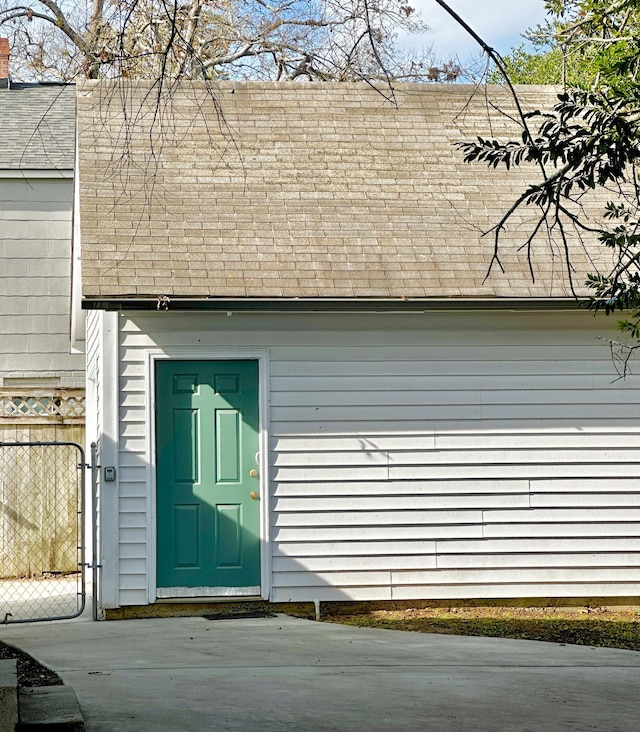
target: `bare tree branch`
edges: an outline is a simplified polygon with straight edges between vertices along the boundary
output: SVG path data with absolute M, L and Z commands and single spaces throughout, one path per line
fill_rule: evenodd
M 55 68 L 59 77 L 67 80 L 81 74 L 90 78 L 117 77 L 156 79 L 163 73 L 173 78 L 250 78 L 338 80 L 387 79 L 431 80 L 436 63 L 428 52 L 417 60 L 396 52 L 393 41 L 398 33 L 422 31 L 427 27 L 403 0 L 337 0 L 284 0 L 280 3 L 263 0 L 95 0 L 85 6 L 74 0 L 30 0 L 16 4 L 11 0 L 0 0 L 0 25 L 11 40 L 14 73 L 27 79 Z

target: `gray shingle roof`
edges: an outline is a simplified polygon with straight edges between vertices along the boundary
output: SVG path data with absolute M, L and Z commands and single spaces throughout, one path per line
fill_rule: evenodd
M 74 85 L 49 84 L 13 84 L 7 89 L 0 89 L 0 117 L 2 121 L 0 137 L 0 170 L 72 170 L 74 166 L 75 144 L 75 89 Z
M 85 83 L 78 93 L 81 199 L 83 294 L 86 301 L 112 297 L 233 298 L 335 298 L 564 297 L 571 294 L 559 245 L 543 236 L 532 253 L 538 279 L 532 282 L 525 254 L 519 251 L 533 213 L 519 215 L 504 236 L 502 259 L 508 274 L 495 271 L 485 281 L 493 240 L 481 234 L 499 220 L 528 174 L 465 164 L 453 143 L 490 131 L 486 112 L 491 104 L 510 105 L 506 91 L 491 87 L 488 96 L 461 85 L 401 85 L 395 90 L 396 106 L 365 84 L 222 83 L 214 88 L 217 107 L 201 85 L 189 82 L 173 88 L 155 112 L 156 96 L 144 84 Z M 556 97 L 553 88 L 529 87 L 520 89 L 526 106 L 550 107 Z M 585 271 L 593 269 L 579 241 L 572 243 L 576 283 L 582 284 Z M 494 113 L 491 121 L 493 134 L 507 133 L 510 121 Z

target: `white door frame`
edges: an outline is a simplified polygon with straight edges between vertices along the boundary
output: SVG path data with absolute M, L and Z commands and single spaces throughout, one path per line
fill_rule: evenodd
M 258 362 L 259 404 L 259 464 L 261 597 L 266 600 L 270 598 L 271 582 L 270 525 L 269 464 L 268 454 L 269 444 L 269 353 L 268 349 L 201 347 L 165 348 L 149 349 L 145 350 L 146 418 L 146 456 L 148 468 L 147 481 L 147 568 L 148 600 L 150 604 L 157 603 L 157 568 L 156 564 L 157 534 L 155 440 L 155 362 L 161 360 L 253 360 Z

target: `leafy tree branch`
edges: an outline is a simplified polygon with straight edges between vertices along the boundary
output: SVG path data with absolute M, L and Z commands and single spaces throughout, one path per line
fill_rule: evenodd
M 525 242 L 532 278 L 536 276 L 530 251 L 543 228 L 549 241 L 557 243 L 564 256 L 569 285 L 576 296 L 585 297 L 591 310 L 624 314 L 618 328 L 636 343 L 630 346 L 634 351 L 640 339 L 640 188 L 637 181 L 640 161 L 640 3 L 636 0 L 547 0 L 548 23 L 530 32 L 528 37 L 538 44 L 539 54 L 527 54 L 521 47 L 504 60 L 473 34 L 495 65 L 489 77 L 494 81 L 504 80 L 516 103 L 520 139 L 482 139 L 460 143 L 466 161 L 509 169 L 521 167 L 540 172 L 538 180 L 528 184 L 490 231 L 494 238 L 494 252 L 490 267 L 501 266 L 505 230 L 518 210 L 533 206 L 539 212 Z M 523 111 L 518 102 L 518 93 L 510 77 L 533 83 L 563 82 L 563 87 L 552 110 Z M 570 241 L 584 242 L 584 254 L 608 252 L 608 265 L 602 255 L 584 282 L 575 282 Z M 564 69 L 560 78 L 557 69 Z

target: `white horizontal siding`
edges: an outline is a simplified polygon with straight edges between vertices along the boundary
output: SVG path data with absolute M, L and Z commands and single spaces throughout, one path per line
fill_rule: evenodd
M 311 448 L 315 456 L 325 452 L 351 452 L 364 450 L 368 452 L 389 451 L 400 449 L 404 452 L 458 449 L 533 449 L 537 448 L 552 449 L 575 448 L 614 449 L 637 448 L 640 431 L 630 429 L 610 429 L 606 432 L 602 427 L 587 429 L 568 429 L 554 425 L 544 432 L 536 431 L 530 432 L 520 431 L 515 433 L 489 429 L 485 424 L 482 432 L 462 432 L 451 428 L 436 436 L 432 426 L 431 435 L 404 433 L 400 436 L 391 434 L 376 435 L 367 432 L 364 436 L 334 438 L 330 435 L 295 437 L 286 435 L 281 439 L 273 437 L 270 444 L 273 450 L 280 452 L 282 439 L 286 439 L 286 454 L 302 450 L 308 452 Z M 286 459 L 284 453 L 279 460 Z
M 584 536 L 580 538 L 529 538 L 526 545 L 527 552 L 543 554 L 548 556 L 582 552 L 590 554 L 597 552 L 617 553 L 640 552 L 640 536 L 623 536 L 607 535 L 608 524 L 602 524 L 599 535 L 593 536 Z M 487 539 L 467 541 L 453 540 L 437 542 L 437 551 L 441 556 L 459 555 L 469 557 L 491 554 L 491 555 L 514 554 L 523 550 L 523 545 L 519 538 L 508 539 Z M 634 524 L 627 524 L 630 532 L 634 532 Z
M 137 588 L 133 589 L 128 589 L 126 586 L 127 582 L 127 578 L 123 578 L 123 581 L 119 591 L 119 601 L 121 606 L 134 605 L 145 605 L 148 601 L 148 594 L 145 590 Z M 144 581 L 144 578 L 138 578 L 138 585 L 140 581 Z
M 588 583 L 627 582 L 632 579 L 628 567 L 615 568 L 579 567 L 542 568 L 531 566 L 514 569 L 474 567 L 468 570 L 408 571 L 397 571 L 393 573 L 392 585 L 426 585 L 433 583 L 448 585 L 458 585 L 470 583 L 491 584 L 513 584 L 521 582 L 534 583 Z
M 497 415 L 503 417 L 507 406 L 514 408 L 532 405 L 541 407 L 562 405 L 575 408 L 584 406 L 584 389 L 565 388 L 530 390 L 532 391 L 503 389 L 483 392 L 477 389 L 419 390 L 393 390 L 383 391 L 378 388 L 364 391 L 367 383 L 363 383 L 356 392 L 334 391 L 329 393 L 302 391 L 272 393 L 271 398 L 273 408 L 290 408 L 292 415 L 310 409 L 354 407 L 357 414 L 369 414 L 365 409 L 390 409 L 395 411 L 397 407 L 426 408 L 457 408 L 453 414 L 459 414 L 459 408 L 482 407 L 482 411 L 491 414 L 495 408 L 501 408 Z M 608 388 L 593 392 L 591 402 L 627 406 L 625 394 Z M 376 395 L 375 403 L 370 402 L 372 394 Z
M 615 552 L 591 553 L 587 552 L 565 553 L 559 553 L 555 553 L 491 554 L 453 555 L 438 555 L 436 565 L 438 569 L 462 569 L 511 568 L 559 568 L 563 569 L 568 567 L 579 568 L 590 568 L 607 567 L 613 570 L 632 568 L 636 570 L 640 569 L 640 552 L 632 553 Z M 611 574 L 611 580 L 615 577 Z
M 495 463 L 488 465 L 480 463 L 476 464 L 455 464 L 453 458 L 450 463 L 444 464 L 408 466 L 389 466 L 389 475 L 390 479 L 443 479 L 447 477 L 468 479 L 474 476 L 486 479 L 517 478 L 526 475 L 531 479 L 573 478 L 579 477 L 590 478 L 615 476 L 620 477 L 635 477 L 638 473 L 638 463 L 615 464 L 569 463 L 526 464 L 526 469 L 522 464 L 507 462 L 503 464 Z M 505 459 L 509 459 L 508 453 L 505 452 Z
M 380 413 L 384 410 L 385 418 L 391 422 L 412 421 L 423 422 L 427 419 L 431 422 L 438 420 L 477 421 L 488 419 L 507 419 L 519 422 L 524 419 L 545 421 L 560 418 L 577 420 L 593 418 L 594 408 L 600 402 L 606 408 L 609 402 L 605 399 L 594 399 L 595 404 L 575 404 L 565 400 L 563 394 L 558 394 L 558 402 L 546 404 L 520 402 L 515 404 L 511 402 L 494 405 L 483 405 L 475 403 L 448 404 L 436 405 L 416 399 L 413 404 L 401 405 L 393 404 L 362 406 L 320 403 L 303 407 L 283 407 L 276 404 L 272 406 L 271 414 L 274 422 L 293 423 L 301 423 L 300 430 L 305 429 L 309 419 L 321 426 L 323 422 L 335 429 L 341 429 L 341 424 L 346 423 L 375 424 L 377 429 L 381 422 Z M 636 404 L 619 403 L 616 410 L 616 418 L 636 420 Z M 329 399 L 336 398 L 334 394 Z
M 395 523 L 398 515 L 409 510 L 411 514 L 420 511 L 442 509 L 458 509 L 517 508 L 528 508 L 530 504 L 528 494 L 499 494 L 453 495 L 425 495 L 409 495 L 375 496 L 376 510 L 388 512 Z M 326 511 L 328 501 L 324 498 L 281 498 L 271 502 L 275 514 L 293 514 L 300 515 Z M 331 507 L 334 511 L 356 511 L 370 508 L 371 500 L 367 494 L 357 496 L 332 496 Z M 636 505 L 640 505 L 640 501 L 636 501 Z M 633 505 L 629 501 L 626 505 Z
M 629 478 L 619 478 L 600 478 L 591 480 L 587 479 L 560 479 L 536 480 L 532 482 L 532 491 L 536 493 L 549 492 L 575 493 L 576 492 L 592 492 L 601 493 L 608 495 L 612 493 L 629 491 L 634 492 L 640 491 L 640 478 L 635 477 Z
M 361 393 L 369 393 L 373 391 L 394 392 L 394 398 L 401 398 L 402 393 L 430 392 L 443 393 L 451 392 L 458 393 L 473 392 L 466 395 L 467 399 L 479 398 L 479 394 L 486 394 L 496 391 L 506 391 L 520 394 L 524 390 L 537 396 L 541 396 L 538 392 L 566 388 L 566 379 L 563 375 L 525 374 L 461 374 L 453 375 L 447 371 L 447 375 L 424 374 L 424 367 L 421 375 L 405 374 L 405 362 L 400 364 L 397 372 L 386 375 L 372 375 L 350 376 L 341 374 L 312 376 L 290 375 L 274 376 L 271 382 L 273 396 L 282 394 L 281 399 L 292 402 L 306 400 L 309 394 L 321 393 L 328 388 L 352 398 Z M 591 389 L 596 379 L 592 374 L 576 374 L 572 380 L 573 390 Z M 473 375 L 473 381 L 469 381 L 465 384 L 460 384 L 460 376 Z M 370 364 L 361 361 L 363 366 L 368 365 L 370 371 Z M 418 370 L 412 366 L 411 372 Z
M 289 542 L 294 543 L 324 541 L 341 541 L 352 540 L 356 541 L 395 540 L 401 542 L 409 540 L 423 540 L 426 536 L 430 539 L 447 539 L 453 537 L 460 539 L 469 538 L 483 538 L 483 527 L 481 523 L 471 524 L 431 524 L 427 530 L 423 525 L 366 525 L 342 527 L 331 526 L 313 527 L 306 526 L 300 527 L 272 527 L 271 536 L 279 550 L 287 553 Z M 400 543 L 399 548 L 405 545 Z
M 497 510 L 493 511 L 489 510 L 483 512 L 484 522 L 488 524 L 545 523 L 566 523 L 570 522 L 583 523 L 589 523 L 594 522 L 599 524 L 609 522 L 640 521 L 640 508 L 605 508 L 599 507 L 595 509 L 573 508 L 559 508 L 555 507 L 550 509 L 531 509 L 527 511 Z
M 355 479 L 378 481 L 387 479 L 391 481 L 438 480 L 454 479 L 459 480 L 472 480 L 476 478 L 484 480 L 515 480 L 524 477 L 525 469 L 522 465 L 526 464 L 526 473 L 529 480 L 545 478 L 551 480 L 556 476 L 561 479 L 578 478 L 582 477 L 587 479 L 616 477 L 623 478 L 632 478 L 638 474 L 638 466 L 636 462 L 611 465 L 604 464 L 555 463 L 542 464 L 494 463 L 487 465 L 480 462 L 476 464 L 456 464 L 454 456 L 450 456 L 448 463 L 402 466 L 351 466 L 315 467 L 307 465 L 282 469 L 274 466 L 272 476 L 276 482 L 331 481 L 347 481 Z
M 270 357 L 270 417 L 269 432 L 271 600 L 395 599 L 534 596 L 640 595 L 640 380 L 616 381 L 601 321 L 582 313 L 549 314 L 477 313 L 349 316 L 345 314 L 284 316 L 161 313 L 120 320 L 120 547 L 121 604 L 144 595 L 147 583 L 145 558 L 155 551 L 148 542 L 146 435 L 145 356 L 147 348 L 269 348 Z
M 623 510 L 617 514 L 621 517 L 619 521 L 604 520 L 598 516 L 598 511 L 594 510 L 588 514 L 594 521 L 585 522 L 572 515 L 569 521 L 562 521 L 537 523 L 533 515 L 528 522 L 485 523 L 482 528 L 482 535 L 486 538 L 515 538 L 528 540 L 532 538 L 549 537 L 605 537 L 632 536 L 640 531 L 640 522 L 634 521 L 627 516 Z M 521 547 L 526 548 L 526 541 Z
M 382 510 L 340 511 L 298 512 L 294 514 L 289 514 L 274 512 L 273 523 L 274 527 L 339 527 L 343 526 L 354 527 L 375 525 L 380 526 L 388 525 L 393 526 L 421 526 L 467 524 L 483 524 L 483 515 L 481 511 L 459 510 L 455 511 L 437 510 L 426 511 L 417 509 L 400 511 L 396 510 Z
M 357 556 L 371 556 L 375 555 L 387 558 L 393 555 L 403 554 L 426 555 L 436 555 L 436 541 L 419 541 L 398 543 L 391 541 L 359 541 L 355 540 L 342 542 L 302 542 L 298 544 L 289 543 L 287 547 L 289 554 L 299 557 L 311 557 L 315 556 L 326 557 L 352 557 L 357 549 Z M 287 557 L 288 555 L 282 553 L 282 547 L 276 546 L 273 551 L 274 563 L 277 558 Z
M 371 496 L 377 501 L 379 497 L 402 496 L 436 496 L 444 501 L 446 496 L 452 494 L 468 496 L 475 494 L 495 495 L 500 493 L 529 494 L 529 481 L 525 479 L 519 480 L 478 480 L 469 480 L 391 481 L 387 480 L 376 481 L 364 480 L 349 481 L 349 496 Z M 274 483 L 273 496 L 277 498 L 286 497 L 309 497 L 344 496 L 343 484 L 339 482 L 321 482 L 317 481 L 295 482 L 281 482 Z M 541 485 L 544 481 L 538 481 L 535 485 Z
M 337 556 L 304 558 L 276 557 L 272 560 L 274 573 L 297 572 L 303 571 L 313 573 L 322 572 L 353 571 L 362 572 L 362 557 L 359 552 L 356 556 Z M 369 570 L 383 570 L 390 571 L 436 569 L 436 556 L 427 554 L 405 555 L 390 554 L 388 555 L 367 555 L 366 563 Z
M 312 587 L 306 586 L 272 586 L 270 598 L 273 602 L 309 602 L 311 596 L 313 600 L 328 601 L 355 601 L 359 602 L 392 600 L 391 587 L 383 585 L 368 586 L 329 585 Z
M 619 597 L 636 597 L 639 591 L 638 582 L 615 582 L 611 581 L 597 582 L 591 580 L 583 582 L 571 582 L 564 580 L 560 582 L 512 582 L 501 584 L 492 582 L 488 584 L 473 583 L 457 585 L 453 584 L 429 585 L 428 598 L 448 600 L 472 598 L 494 599 L 539 597 L 548 598 L 581 598 L 614 596 Z M 396 601 L 422 599 L 425 595 L 424 585 L 416 584 L 393 587 L 392 599 Z M 336 598 L 327 596 L 327 600 Z
M 566 357 L 551 364 L 546 360 L 540 359 L 538 354 L 530 358 L 496 363 L 495 359 L 485 361 L 477 359 L 472 363 L 452 360 L 431 360 L 427 362 L 400 357 L 394 362 L 370 360 L 359 360 L 355 352 L 347 364 L 322 361 L 292 363 L 290 359 L 273 365 L 272 378 L 281 380 L 277 384 L 281 386 L 291 379 L 297 390 L 303 389 L 303 380 L 310 378 L 326 379 L 335 378 L 339 384 L 345 383 L 345 379 L 352 378 L 356 383 L 360 379 L 377 379 L 403 377 L 409 384 L 412 377 L 422 381 L 445 377 L 450 385 L 455 377 L 473 377 L 474 381 L 483 377 L 502 378 L 535 377 L 544 379 L 547 374 L 553 379 L 569 375 L 575 378 L 586 378 L 593 382 L 603 380 L 608 383 L 606 374 L 607 356 L 601 353 L 597 359 L 580 360 Z M 594 364 L 602 368 L 594 374 Z
M 636 508 L 640 507 L 640 493 L 628 491 L 619 493 L 615 492 L 571 493 L 567 494 L 557 493 L 532 494 L 530 498 L 530 507 L 535 508 L 561 508 L 568 507 L 572 508 L 599 507 L 603 508 L 620 507 Z

